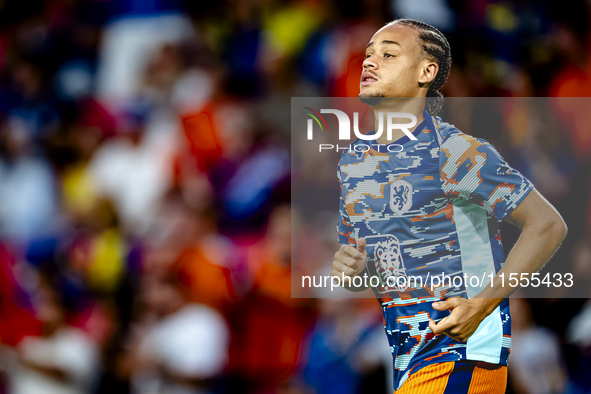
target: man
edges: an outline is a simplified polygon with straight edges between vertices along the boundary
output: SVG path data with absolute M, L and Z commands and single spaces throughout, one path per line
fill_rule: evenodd
M 341 189 L 340 219 L 337 228 L 341 247 L 334 257 L 331 275 L 353 277 L 369 274 L 380 278 L 379 286 L 373 287 L 382 307 L 386 331 L 394 360 L 394 384 L 397 394 L 416 393 L 504 393 L 507 379 L 506 368 L 510 345 L 510 322 L 508 297 L 515 289 L 502 282 L 501 274 L 508 278 L 511 273 L 528 275 L 539 270 L 553 254 L 566 235 L 567 228 L 558 212 L 539 194 L 530 181 L 509 166 L 489 142 L 463 134 L 454 127 L 431 115 L 441 108 L 442 98 L 439 90 L 447 78 L 451 64 L 450 46 L 442 33 L 431 26 L 414 20 L 402 19 L 390 23 L 375 33 L 367 47 L 360 85 L 360 99 L 373 107 L 376 117 L 376 130 L 380 130 L 379 113 L 402 112 L 414 115 L 420 123 L 412 130 L 413 140 L 401 130 L 394 130 L 390 139 L 384 131 L 367 152 L 344 151 L 339 162 L 338 176 Z M 498 225 L 503 219 L 521 228 L 521 236 L 505 260 Z M 406 280 L 413 276 L 425 279 L 424 286 Z M 402 151 L 385 149 L 392 143 L 402 146 Z M 429 282 L 435 274 L 444 279 L 443 283 Z M 484 280 L 476 286 L 467 282 L 474 277 Z M 365 142 L 356 140 L 350 146 Z M 462 282 L 450 280 L 460 277 Z M 348 290 L 361 290 L 350 286 Z

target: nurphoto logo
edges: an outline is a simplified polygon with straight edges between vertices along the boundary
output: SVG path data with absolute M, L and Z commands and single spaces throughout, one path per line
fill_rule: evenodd
M 417 120 L 416 116 L 410 113 L 400 112 L 387 112 L 384 117 L 383 111 L 378 113 L 378 127 L 375 133 L 362 134 L 359 130 L 359 112 L 353 112 L 353 131 L 355 136 L 361 140 L 368 141 L 374 141 L 380 137 L 384 131 L 384 118 L 386 119 L 386 131 L 388 140 L 392 140 L 392 131 L 399 129 L 412 140 L 418 140 L 409 129 L 413 128 L 417 124 Z M 338 139 L 347 141 L 351 140 L 351 122 L 349 116 L 343 111 L 335 109 L 320 109 L 320 112 L 308 107 L 302 107 L 307 111 L 303 113 L 311 117 L 307 121 L 307 140 L 313 140 L 314 134 L 314 123 L 316 123 L 321 131 L 328 130 L 328 126 L 326 121 L 322 114 L 332 114 L 337 117 L 338 125 Z M 398 152 L 402 151 L 402 146 L 398 144 L 389 144 L 386 149 L 390 152 Z M 364 152 L 370 149 L 370 145 L 361 144 L 354 147 L 354 152 Z M 335 145 L 331 144 L 319 144 L 319 151 L 335 149 Z M 337 143 L 336 150 L 351 150 L 348 146 L 340 147 Z M 396 123 L 401 119 L 410 119 L 410 122 L 404 123 Z M 372 146 L 380 148 L 381 144 L 373 144 Z

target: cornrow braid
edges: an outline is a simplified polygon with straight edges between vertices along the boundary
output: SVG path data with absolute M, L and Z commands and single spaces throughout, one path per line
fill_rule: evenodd
M 439 65 L 439 69 L 435 78 L 431 83 L 427 92 L 426 109 L 432 115 L 436 114 L 443 108 L 443 96 L 441 89 L 448 78 L 452 62 L 451 51 L 449 43 L 443 34 L 436 28 L 428 24 L 412 19 L 396 19 L 386 25 L 401 24 L 416 29 L 419 33 L 419 39 L 422 44 L 422 50 L 425 57 Z

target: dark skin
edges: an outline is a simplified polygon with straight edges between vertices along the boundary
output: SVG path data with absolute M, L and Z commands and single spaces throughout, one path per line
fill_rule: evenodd
M 522 272 L 528 274 L 539 271 L 552 256 L 567 234 L 567 227 L 559 213 L 535 188 L 504 220 L 516 226 L 521 229 L 521 234 L 517 242 L 509 254 L 502 269 L 498 272 L 489 286 L 472 299 L 455 298 L 433 303 L 433 308 L 440 311 L 449 310 L 451 314 L 437 323 L 431 319 L 429 325 L 434 334 L 444 334 L 460 341 L 465 341 L 475 332 L 479 325 L 503 300 L 511 295 L 518 287 L 502 286 L 500 275 L 504 273 L 506 278 L 512 273 L 516 273 L 519 278 Z M 340 277 L 342 273 L 353 278 L 363 272 L 366 264 L 367 254 L 365 250 L 366 242 L 364 238 L 358 238 L 356 248 L 350 245 L 342 245 L 339 250 L 335 253 L 331 275 Z
M 430 318 L 429 327 L 435 334 L 443 334 L 460 341 L 466 341 L 476 330 L 481 322 L 505 299 L 511 295 L 518 287 L 502 286 L 500 275 L 504 273 L 506 278 L 512 273 L 516 273 L 519 278 L 522 273 L 529 274 L 539 271 L 552 256 L 567 234 L 567 227 L 559 213 L 535 188 L 504 220 L 521 229 L 521 234 L 517 242 L 509 254 L 502 269 L 496 275 L 491 283 L 475 297 L 470 299 L 460 298 L 453 298 L 443 301 L 433 303 L 433 308 L 440 311 L 449 310 L 451 314 L 437 323 Z M 352 278 L 362 273 L 366 264 L 367 254 L 365 250 L 366 242 L 364 238 L 358 238 L 356 248 L 350 245 L 342 245 L 339 250 L 335 253 L 331 275 L 340 277 L 341 273 Z
M 450 315 L 436 323 L 431 319 L 428 327 L 436 334 L 443 334 L 460 341 L 466 341 L 476 330 L 484 318 L 491 314 L 499 304 L 518 288 L 501 285 L 500 274 L 507 276 L 515 272 L 519 278 L 522 273 L 529 275 L 540 270 L 552 256 L 567 235 L 567 228 L 560 214 L 535 188 L 504 220 L 521 229 L 521 235 L 505 261 L 503 268 L 499 271 L 490 284 L 475 297 L 469 299 L 461 298 L 453 298 L 433 303 L 433 308 L 439 311 L 450 310 Z M 411 97 L 420 99 L 405 99 L 383 100 L 373 111 L 392 111 L 413 113 L 421 121 L 428 84 L 436 77 L 438 66 L 422 56 L 416 30 L 407 26 L 393 24 L 381 29 L 376 33 L 368 45 L 366 62 L 364 62 L 360 97 Z M 362 273 L 367 262 L 366 242 L 364 238 L 358 238 L 356 247 L 343 244 L 335 254 L 330 275 L 339 277 L 343 274 L 352 278 Z M 375 77 L 375 81 L 364 84 L 368 74 Z M 402 131 L 398 130 L 399 134 L 393 133 L 394 141 L 403 136 Z M 384 134 L 377 141 L 381 143 L 389 143 Z M 353 291 L 362 291 L 366 288 L 348 288 Z
M 518 287 L 502 286 L 500 274 L 505 274 L 505 278 L 515 272 L 519 278 L 522 273 L 529 274 L 539 271 L 552 256 L 567 235 L 567 228 L 561 216 L 556 210 L 535 188 L 504 220 L 521 229 L 521 235 L 509 254 L 503 267 L 488 286 L 474 298 L 469 299 L 455 298 L 432 304 L 436 310 L 450 310 L 450 315 L 437 323 L 431 320 L 429 326 L 436 335 L 442 333 L 461 341 L 467 340 L 476 330 L 481 321 L 487 316 L 506 298 L 516 291 Z

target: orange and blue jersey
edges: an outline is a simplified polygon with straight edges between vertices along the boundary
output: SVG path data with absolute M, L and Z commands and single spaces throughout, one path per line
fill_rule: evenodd
M 517 171 L 509 166 L 492 145 L 482 139 L 469 136 L 437 117 L 432 117 L 425 111 L 425 120 L 415 128 L 413 135 L 418 139 L 412 140 L 406 136 L 394 142 L 403 148 L 390 149 L 373 141 L 370 148 L 367 141 L 356 140 L 342 153 L 338 167 L 338 177 L 341 190 L 340 213 L 337 230 L 340 243 L 355 245 L 358 238 L 363 237 L 367 240 L 368 259 L 366 268 L 368 275 L 377 277 L 379 285 L 372 288 L 382 307 L 385 327 L 394 361 L 394 380 L 396 389 L 413 373 L 431 364 L 452 361 L 470 360 L 506 365 L 510 349 L 510 317 L 508 300 L 503 301 L 480 325 L 476 332 L 465 342 L 456 341 L 444 335 L 435 336 L 428 327 L 429 317 L 437 321 L 448 315 L 450 311 L 437 311 L 430 306 L 433 302 L 452 297 L 472 298 L 488 285 L 491 279 L 501 268 L 505 259 L 498 225 L 533 189 L 532 183 Z M 446 280 L 440 286 L 432 277 L 443 275 Z M 417 285 L 416 277 L 423 279 L 423 286 Z M 413 277 L 416 282 L 404 281 Z

